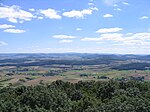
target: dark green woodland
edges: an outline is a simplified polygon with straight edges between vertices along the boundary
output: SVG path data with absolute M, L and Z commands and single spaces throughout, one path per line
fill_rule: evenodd
M 6 87 L 0 89 L 0 112 L 150 112 L 150 82 L 146 82 L 132 81 L 123 82 L 115 81 L 111 80 L 107 82 L 94 82 L 96 81 L 83 82 L 81 81 L 77 83 L 64 82 L 60 80 L 58 80 L 48 85 L 26 86 L 20 86 L 15 88 L 10 86 Z

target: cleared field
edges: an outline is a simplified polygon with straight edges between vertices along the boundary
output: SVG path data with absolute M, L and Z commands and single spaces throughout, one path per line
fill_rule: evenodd
M 15 86 L 25 85 L 27 86 L 41 84 L 45 84 L 50 83 L 57 80 L 69 81 L 70 82 L 75 83 L 82 80 L 83 81 L 87 81 L 91 80 L 98 81 L 107 81 L 111 79 L 124 81 L 132 79 L 137 80 L 144 81 L 142 80 L 149 81 L 150 81 L 150 57 L 145 55 L 146 56 L 136 55 L 111 55 L 91 54 L 5 54 L 0 57 L 0 86 L 2 87 L 10 85 Z
M 150 72 L 148 71 L 136 70 L 122 70 L 124 71 L 113 70 L 105 71 L 95 72 L 91 70 L 68 70 L 68 71 L 63 73 L 59 75 L 50 76 L 34 75 L 26 75 L 28 74 L 20 75 L 15 75 L 9 76 L 1 75 L 0 80 L 0 86 L 3 87 L 11 85 L 14 86 L 24 85 L 27 86 L 42 84 L 48 84 L 54 81 L 59 80 L 67 81 L 73 83 L 77 83 L 77 82 L 82 80 L 83 81 L 92 81 L 90 80 L 99 81 L 107 81 L 111 79 L 120 79 L 124 78 L 129 79 L 131 77 L 144 77 L 145 80 L 148 81 L 150 80 Z M 58 70 L 57 68 L 56 72 Z

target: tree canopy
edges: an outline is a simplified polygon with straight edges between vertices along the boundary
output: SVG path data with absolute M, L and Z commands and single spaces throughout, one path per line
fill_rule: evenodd
M 64 82 L 59 80 L 54 82 L 53 82 L 49 85 L 41 85 L 25 87 L 26 86 L 21 86 L 16 88 L 12 87 L 7 87 L 0 89 L 0 111 L 3 112 L 150 112 L 150 82 L 139 82 L 135 81 L 121 82 L 111 80 L 107 82 L 97 82 L 93 81 L 85 82 L 80 81 L 80 82 L 73 84 L 74 83 Z

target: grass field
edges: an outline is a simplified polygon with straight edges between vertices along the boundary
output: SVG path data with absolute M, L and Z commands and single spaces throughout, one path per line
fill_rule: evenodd
M 120 71 L 116 70 L 112 70 L 97 72 L 95 72 L 91 70 L 69 70 L 65 72 L 64 72 L 61 74 L 53 76 L 49 76 L 33 75 L 25 74 L 15 75 L 9 76 L 1 75 L 0 80 L 0 87 L 5 87 L 9 85 L 17 86 L 22 85 L 28 86 L 32 85 L 43 84 L 47 84 L 57 80 L 61 80 L 66 81 L 73 83 L 77 83 L 77 82 L 82 80 L 83 81 L 88 81 L 92 80 L 97 81 L 106 81 L 112 79 L 116 79 L 127 78 L 132 76 L 141 77 L 139 76 L 144 76 L 146 81 L 149 81 L 150 79 L 150 72 L 146 70 L 145 71 L 139 70 L 124 70 Z M 102 77 L 103 76 L 110 78 L 108 79 L 101 79 L 103 78 L 98 79 L 98 77 Z M 81 74 L 85 74 L 85 76 L 80 76 Z M 37 70 L 36 73 L 39 73 Z

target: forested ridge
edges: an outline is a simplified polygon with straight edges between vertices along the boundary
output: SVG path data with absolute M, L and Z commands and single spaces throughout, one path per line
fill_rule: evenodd
M 27 86 L 21 86 L 16 88 L 12 87 L 11 86 L 0 89 L 0 112 L 150 112 L 150 82 L 143 82 L 133 81 L 123 82 L 115 81 L 111 80 L 107 82 L 94 82 L 96 81 L 84 82 L 80 81 L 80 82 L 73 84 L 74 83 L 64 82 L 59 80 L 47 85 Z

